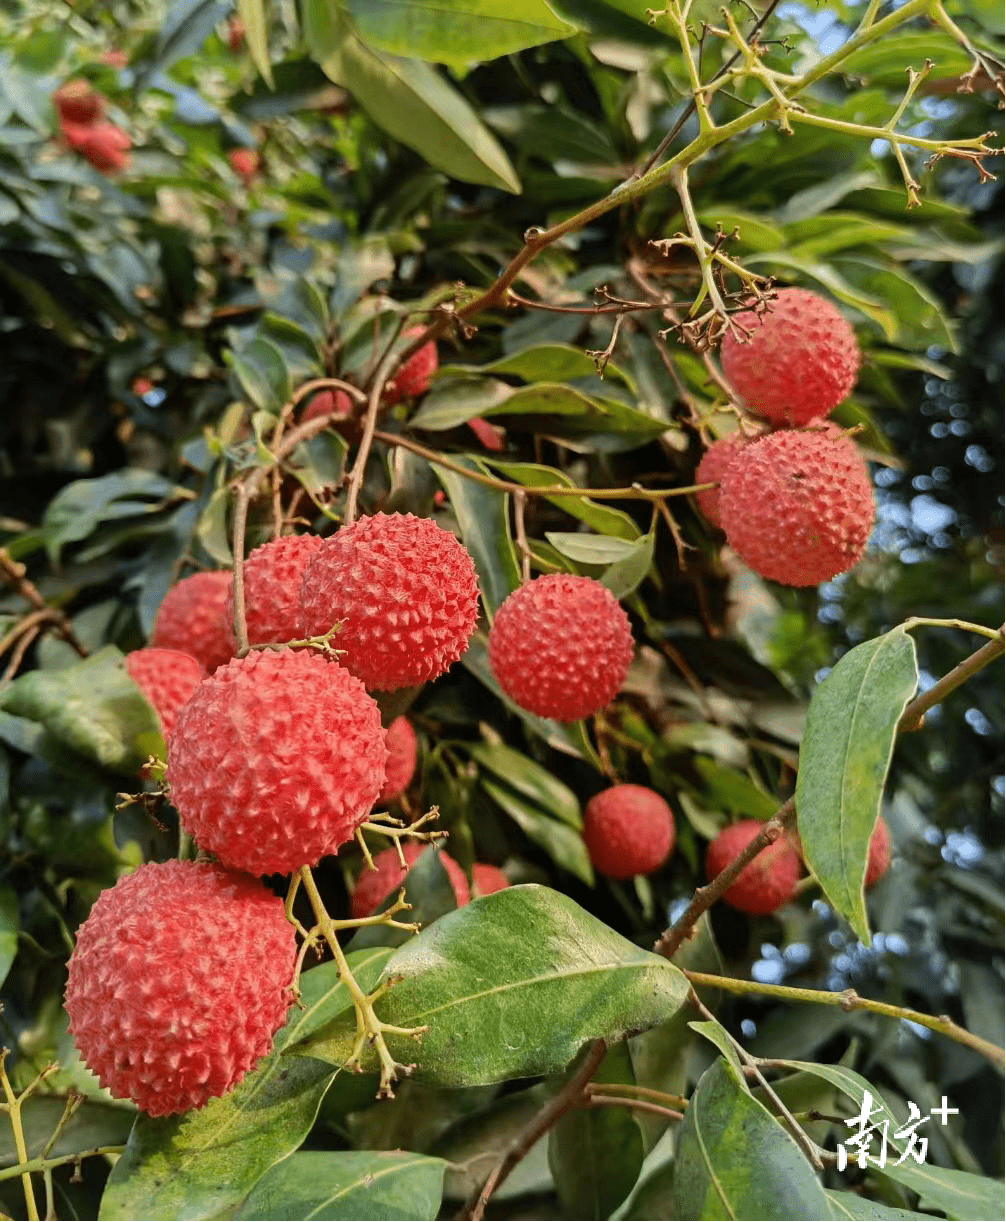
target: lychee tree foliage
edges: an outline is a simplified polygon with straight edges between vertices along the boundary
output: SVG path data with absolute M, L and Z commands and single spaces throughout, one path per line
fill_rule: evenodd
M 987 817 L 994 761 L 984 754 L 952 785 L 940 781 L 939 742 L 956 722 L 991 726 L 981 671 L 1002 653 L 987 540 L 961 541 L 954 581 L 914 584 L 883 534 L 842 554 L 850 634 L 838 659 L 814 594 L 762 578 L 805 579 L 796 530 L 760 547 L 742 544 L 729 519 L 765 519 L 756 483 L 719 468 L 728 541 L 710 524 L 699 460 L 717 438 L 732 438 L 738 473 L 773 472 L 766 446 L 826 454 L 804 472 L 830 530 L 835 447 L 888 488 L 903 461 L 890 439 L 922 388 L 947 377 L 970 302 L 938 268 L 975 289 L 993 250 L 963 198 L 985 179 L 1000 75 L 991 16 L 973 5 L 836 6 L 826 51 L 785 8 L 557 4 L 231 6 L 187 1 L 158 12 L 106 4 L 95 14 L 29 3 L 5 16 L 0 239 L 5 365 L 4 673 L 0 707 L 6 797 L 3 955 L 8 1133 L 1 1189 L 10 1216 L 191 1217 L 547 1216 L 742 1217 L 998 1216 L 998 1136 L 1000 888 L 938 832 Z M 812 416 L 808 433 L 772 433 L 754 398 L 723 375 L 786 285 L 811 290 L 854 331 L 860 364 L 841 331 L 841 402 Z M 835 1152 L 868 1089 L 896 1131 L 914 1100 L 926 1114 L 947 1094 L 961 1114 L 927 1126 L 928 1162 L 836 1171 Z M 453 560 L 418 544 L 382 566 L 386 519 L 411 532 L 411 513 L 471 559 L 480 601 L 450 603 L 467 645 L 428 665 L 443 624 L 409 619 L 457 585 Z M 51 95 L 78 79 L 106 100 L 83 110 L 129 134 L 129 158 L 100 156 Z M 418 766 L 395 794 L 379 771 L 383 730 L 407 718 Z M 365 602 L 374 589 L 407 591 L 362 637 L 344 593 Z M 183 1027 L 203 1094 L 181 1092 L 171 1041 Z M 892 867 L 865 896 L 876 856 L 882 804 L 894 844 Z M 264 544 L 290 539 L 269 589 L 257 594 Z M 195 655 L 154 677 L 146 645 Z M 370 856 L 393 882 L 363 904 Z M 814 350 L 804 335 L 772 349 L 775 363 Z M 742 898 L 770 870 L 779 903 Z M 349 822 L 308 831 L 337 799 Z M 783 404 L 778 425 L 804 425 L 800 403 Z M 936 732 L 918 724 L 946 696 Z

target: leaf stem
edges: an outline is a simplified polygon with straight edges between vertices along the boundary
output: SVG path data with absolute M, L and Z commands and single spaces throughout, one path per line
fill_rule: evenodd
M 907 706 L 897 726 L 898 733 L 913 732 L 922 728 L 926 712 L 939 703 L 954 690 L 962 685 L 986 666 L 1006 652 L 1006 626 L 999 629 L 988 643 L 965 659 Z M 989 630 L 976 625 L 965 625 L 957 621 L 932 621 L 913 619 L 906 622 L 906 628 L 925 623 L 938 625 L 945 623 L 988 635 Z
M 0 1170 L 0 1182 L 22 1175 L 30 1176 L 31 1173 L 42 1172 L 70 1163 L 77 1163 L 88 1157 L 107 1155 L 120 1155 L 126 1148 L 119 1144 L 92 1148 L 79 1152 L 49 1159 L 40 1157 L 22 1162 L 16 1166 Z

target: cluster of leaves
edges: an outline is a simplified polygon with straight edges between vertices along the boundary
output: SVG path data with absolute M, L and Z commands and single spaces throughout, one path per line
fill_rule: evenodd
M 847 1216 L 920 1208 L 963 1218 L 995 1216 L 1000 1107 L 998 1078 L 975 1051 L 865 1012 L 702 994 L 721 1022 L 690 1023 L 682 975 L 646 950 L 702 879 L 702 845 L 733 817 L 768 819 L 793 789 L 809 692 L 842 651 L 868 637 L 903 655 L 911 640 L 892 628 L 909 614 L 995 622 L 997 581 L 989 521 L 911 566 L 898 555 L 913 540 L 890 540 L 824 596 L 775 588 L 723 562 L 719 539 L 682 500 L 673 500 L 673 535 L 644 500 L 530 496 L 523 511 L 534 570 L 596 575 L 627 603 L 641 648 L 623 695 L 589 729 L 546 722 L 510 705 L 494 683 L 480 634 L 462 662 L 410 706 L 424 749 L 409 807 L 439 806 L 455 858 L 505 863 L 512 878 L 550 888 L 502 894 L 460 911 L 432 855 L 411 872 L 408 897 L 430 932 L 396 948 L 389 930 L 362 932 L 347 950 L 361 985 L 400 975 L 382 1013 L 405 1026 L 439 1015 L 422 1047 L 420 1076 L 377 1105 L 374 1077 L 341 1074 L 353 1010 L 330 962 L 304 973 L 305 1010 L 292 1012 L 271 1056 L 235 1093 L 182 1120 L 152 1121 L 109 1099 L 75 1057 L 60 1004 L 67 952 L 97 893 L 139 862 L 178 851 L 171 810 L 115 809 L 115 795 L 157 743 L 157 723 L 118 666 L 119 653 L 144 643 L 165 592 L 185 567 L 231 564 L 230 480 L 267 462 L 277 415 L 303 381 L 334 375 L 364 386 L 407 319 L 465 305 L 521 247 L 523 234 L 603 199 L 685 118 L 691 83 L 679 43 L 637 3 L 521 0 L 444 8 L 362 3 L 239 8 L 247 42 L 233 50 L 227 3 L 112 4 L 86 15 L 27 0 L 0 18 L 6 49 L 0 85 L 0 301 L 5 384 L 3 540 L 92 656 L 84 664 L 57 631 L 38 637 L 24 675 L 0 689 L 4 867 L 0 903 L 4 1022 L 20 1087 L 51 1060 L 60 1066 L 23 1106 L 29 1154 L 42 1154 L 72 1090 L 86 1097 L 47 1157 L 130 1143 L 111 1176 L 101 1159 L 54 1172 L 58 1210 L 89 1217 L 273 1216 L 434 1216 L 476 1192 L 496 1159 L 567 1080 L 581 1045 L 600 1036 L 612 1044 L 593 1081 L 624 1095 L 636 1088 L 690 1098 L 683 1125 L 672 1137 L 665 1117 L 610 1106 L 569 1111 L 505 1183 L 498 1208 L 511 1216 Z M 687 227 L 678 195 L 661 189 L 543 250 L 514 289 L 576 312 L 488 309 L 441 344 L 442 371 L 422 403 L 384 415 L 361 497 L 365 507 L 430 514 L 457 531 L 476 560 L 488 618 L 521 579 L 511 492 L 464 472 L 529 487 L 687 486 L 705 441 L 731 419 L 706 365 L 653 310 L 590 312 L 597 301 L 692 302 L 702 281 L 691 250 L 650 246 Z M 737 236 L 728 249 L 755 272 L 823 289 L 850 310 L 865 357 L 857 393 L 835 413 L 876 461 L 881 494 L 909 511 L 889 475 L 916 458 L 926 405 L 965 380 L 956 320 L 982 307 L 967 291 L 995 255 L 971 165 L 927 174 L 921 206 L 908 211 L 895 157 L 837 128 L 760 124 L 702 160 L 690 185 L 699 223 Z M 986 731 L 1001 721 L 991 687 L 946 702 L 942 725 L 899 746 L 887 803 L 897 865 L 863 911 L 854 860 L 814 861 L 831 903 L 810 895 L 773 918 L 748 919 L 717 906 L 676 960 L 689 969 L 863 994 L 953 1017 L 1001 1045 L 1001 764 Z M 951 37 L 917 21 L 854 54 L 814 90 L 814 111 L 840 123 L 883 127 L 903 92 L 906 65 L 936 64 L 902 116 L 902 129 L 970 136 L 993 124 L 989 94 L 953 95 L 972 60 Z M 776 1095 L 793 1111 L 854 1115 L 867 1088 L 902 1122 L 911 1098 L 927 1113 L 946 1093 L 967 1099 L 946 1130 L 929 1124 L 930 1163 L 820 1180 L 762 1092 L 750 1089 L 725 1028 L 777 1065 Z M 677 811 L 678 851 L 665 870 L 630 887 L 595 878 L 580 832 L 583 803 L 613 776 L 656 787 Z M 48 97 L 75 74 L 101 89 L 136 146 L 130 174 L 111 181 L 61 147 Z M 324 430 L 285 460 L 282 496 L 317 530 L 338 520 L 352 434 Z M 786 72 L 820 54 L 802 9 L 774 17 L 766 63 Z M 318 873 L 331 912 L 340 912 L 360 855 L 347 850 Z M 966 651 L 943 630 L 921 643 L 922 672 L 944 674 Z M 757 81 L 742 80 L 717 102 L 724 124 L 761 100 Z M 973 4 L 950 10 L 980 46 L 992 46 L 994 16 Z M 911 666 L 877 696 L 890 731 L 916 677 Z M 244 186 L 225 157 L 237 146 L 260 149 L 262 173 Z M 480 417 L 504 426 L 505 450 L 485 450 L 467 424 Z M 990 505 L 992 472 L 970 463 L 969 505 Z M 24 598 L 13 588 L 0 604 L 4 633 L 24 621 Z M 266 503 L 253 506 L 248 546 L 273 536 Z M 729 54 L 708 34 L 699 63 L 708 78 Z M 863 9 L 836 5 L 831 33 L 849 33 Z M 12 1217 L 24 1206 L 9 1174 L 0 1195 Z M 833 1146 L 842 1129 L 812 1122 L 813 1139 Z M 809 795 L 827 825 L 835 794 Z M 695 136 L 689 119 L 671 152 Z

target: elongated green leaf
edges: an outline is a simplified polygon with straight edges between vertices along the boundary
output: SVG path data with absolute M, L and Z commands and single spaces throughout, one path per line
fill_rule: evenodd
M 418 1154 L 396 1151 L 356 1151 L 322 1152 L 298 1152 L 276 1165 L 262 1178 L 233 1217 L 242 1220 L 265 1219 L 369 1219 L 435 1220 L 440 1207 L 444 1168 L 442 1160 Z
M 521 753 L 500 743 L 483 742 L 469 746 L 470 754 L 479 764 L 548 812 L 577 830 L 582 829 L 582 819 L 579 801 L 574 793 L 550 771 Z
M 387 1036 L 390 1049 L 401 1059 L 418 1061 L 417 1077 L 448 1086 L 476 1085 L 555 1072 L 565 1067 L 586 1041 L 601 1037 L 614 1042 L 630 1031 L 643 1030 L 669 1017 L 683 1005 L 688 989 L 686 978 L 666 960 L 634 946 L 562 894 L 545 887 L 524 885 L 497 892 L 448 914 L 393 954 L 386 967 L 387 977 L 397 981 L 375 1006 L 384 1022 L 407 1027 L 429 1024 L 420 1046 L 403 1037 Z M 355 1025 L 346 1015 L 316 1034 L 299 1051 L 341 1064 L 354 1039 Z
M 177 490 L 169 481 L 149 471 L 127 468 L 97 479 L 76 480 L 62 488 L 48 504 L 42 522 L 46 548 L 51 560 L 59 561 L 63 545 L 86 539 L 101 522 L 156 512 L 165 498 L 172 496 Z
M 405 59 L 373 49 L 347 30 L 332 52 L 320 60 L 322 68 L 334 81 L 348 89 L 373 120 L 393 137 L 416 151 L 433 166 L 462 181 L 488 185 L 519 194 L 521 185 L 505 152 L 462 96 L 451 87 L 430 64 L 414 59 Z M 324 0 L 313 0 L 312 10 L 325 8 Z M 321 16 L 316 25 L 331 25 L 331 20 Z
M 448 494 L 466 547 L 474 559 L 479 579 L 479 586 L 490 623 L 502 603 L 520 583 L 520 573 L 509 525 L 509 494 L 465 478 L 454 471 L 434 463 L 433 468 Z M 478 459 L 461 455 L 454 457 L 452 461 L 473 471 L 489 474 Z
M 600 533 L 625 539 L 630 541 L 638 539 L 642 533 L 632 517 L 623 511 L 581 496 L 553 496 L 544 498 L 570 515 L 585 522 Z M 576 487 L 575 482 L 561 471 L 541 464 L 508 462 L 487 457 L 486 463 L 506 478 L 531 488 L 552 487 Z
M 793 1138 L 745 1088 L 740 1073 L 721 1057 L 703 1074 L 691 1098 L 677 1146 L 672 1194 L 676 1218 L 725 1219 L 762 1218 L 830 1221 L 832 1214 L 823 1190 L 813 1170 Z
M 563 555 L 580 563 L 608 565 L 624 560 L 634 552 L 633 543 L 614 536 L 594 535 L 586 533 L 545 531 L 545 538 Z
M 305 1010 L 293 1009 L 269 1056 L 230 1093 L 183 1117 L 138 1118 L 126 1150 L 111 1173 L 101 1204 L 101 1220 L 228 1217 L 270 1167 L 298 1148 L 312 1126 L 322 1098 L 335 1073 L 332 1066 L 306 1056 L 284 1056 L 286 1050 L 351 1005 L 350 997 L 331 962 L 303 974 L 301 982 Z M 373 989 L 391 953 L 383 947 L 353 955 L 349 963 L 362 989 Z
M 880 299 L 888 306 L 897 324 L 897 330 L 893 340 L 902 347 L 925 352 L 930 345 L 936 344 L 956 353 L 959 347 L 953 324 L 935 295 L 904 268 L 888 266 L 875 259 L 850 255 L 835 259 L 834 265 L 857 289 Z
M 632 550 L 621 559 L 611 564 L 600 579 L 602 584 L 611 591 L 616 599 L 623 599 L 636 590 L 649 572 L 653 563 L 655 547 L 655 538 L 652 531 L 633 543 Z
M 309 493 L 316 496 L 339 485 L 344 472 L 348 443 L 340 434 L 328 429 L 297 446 L 286 460 L 285 465 Z
M 909 1159 L 899 1165 L 889 1157 L 885 1168 L 871 1167 L 873 1173 L 893 1181 L 919 1194 L 920 1208 L 941 1210 L 951 1218 L 974 1222 L 984 1222 L 988 1219 L 1002 1217 L 1006 1211 L 1006 1191 L 1001 1181 L 977 1175 L 964 1171 L 925 1164 L 921 1165 Z
M 541 809 L 512 790 L 483 778 L 482 786 L 493 799 L 518 825 L 528 838 L 545 850 L 556 864 L 569 871 L 592 887 L 594 883 L 594 872 L 585 844 L 579 832 L 544 813 Z
M 408 55 L 461 68 L 473 63 L 492 59 L 573 34 L 576 28 L 558 18 L 542 0 L 409 0 L 349 0 L 349 10 L 362 37 L 372 46 L 401 55 Z
M 237 0 L 239 15 L 245 27 L 245 38 L 252 60 L 266 82 L 272 87 L 273 83 L 272 71 L 268 43 L 268 27 L 265 11 L 264 0 Z
M 433 431 L 442 431 L 454 428 L 505 402 L 515 392 L 512 387 L 497 379 L 465 375 L 437 380 L 409 421 L 412 427 Z
M 812 696 L 802 743 L 796 793 L 797 819 L 804 857 L 835 909 L 850 922 L 858 937 L 867 944 L 870 939 L 863 889 L 870 840 L 879 812 L 898 722 L 919 681 L 913 639 L 900 627 L 880 637 L 863 643 L 843 656 Z
M 920 71 L 929 59 L 936 65 L 934 76 L 951 77 L 963 75 L 971 66 L 971 59 L 965 50 L 951 37 L 940 30 L 928 30 L 924 32 L 899 31 L 853 52 L 842 64 L 841 72 L 893 85 L 903 85 L 906 79 L 906 68 L 910 66 Z
M 518 377 L 527 382 L 564 382 L 574 378 L 589 377 L 597 374 L 594 359 L 573 345 L 555 343 L 534 345 L 480 367 L 457 365 L 441 367 L 441 375 L 469 375 L 473 373 L 507 375 Z M 608 362 L 604 374 L 619 380 L 631 390 L 635 389 L 632 377 L 613 362 Z
M 135 775 L 151 755 L 164 756 L 165 750 L 159 717 L 123 666 L 123 655 L 115 646 L 107 646 L 98 653 L 62 670 L 32 671 L 13 681 L 2 695 L 2 705 L 6 712 L 41 723 L 53 739 L 109 768 Z
M 774 264 L 784 268 L 793 268 L 823 285 L 839 300 L 851 306 L 873 321 L 882 329 L 887 342 L 898 343 L 899 325 L 895 314 L 880 297 L 854 286 L 829 263 L 823 261 L 808 259 L 789 251 L 774 251 L 748 257 L 747 263 L 765 265 L 772 269 Z
M 0 888 L 0 986 L 5 981 L 16 956 L 18 945 L 18 933 L 20 926 L 19 904 L 17 894 L 11 887 L 4 886 Z
M 274 415 L 278 414 L 285 403 L 289 400 L 291 392 L 290 376 L 282 353 L 274 342 L 258 336 L 238 352 L 232 353 L 232 366 L 248 399 L 257 407 Z
M 614 400 L 592 397 L 565 384 L 543 382 L 519 388 L 498 406 L 486 409 L 482 414 L 488 416 L 503 415 L 526 418 L 535 431 L 545 431 L 572 438 L 599 433 L 611 433 L 643 439 L 656 437 L 667 429 L 667 423 L 633 407 Z
M 706 805 L 725 812 L 743 814 L 753 818 L 764 820 L 770 819 L 781 804 L 777 800 L 757 787 L 742 773 L 704 755 L 696 755 L 691 763 L 704 781 Z M 695 750 L 710 749 L 700 739 L 693 739 Z M 672 745 L 684 745 L 686 739 L 671 737 Z
M 849 1220 L 856 1222 L 888 1222 L 898 1222 L 903 1219 L 930 1219 L 933 1215 L 894 1208 L 884 1203 L 873 1202 L 856 1193 L 824 1190 L 832 1211 L 832 1217 L 838 1222 Z

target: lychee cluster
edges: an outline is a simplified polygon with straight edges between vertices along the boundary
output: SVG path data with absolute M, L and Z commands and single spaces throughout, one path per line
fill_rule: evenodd
M 53 102 L 56 109 L 63 140 L 102 173 L 115 173 L 129 167 L 131 140 L 127 133 L 105 118 L 105 99 L 84 80 L 74 80 L 67 83 L 53 94 Z

